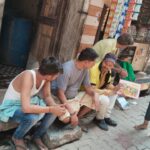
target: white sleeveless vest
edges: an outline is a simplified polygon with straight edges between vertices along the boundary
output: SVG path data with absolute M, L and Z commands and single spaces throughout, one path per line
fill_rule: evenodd
M 8 100 L 21 100 L 21 98 L 20 93 L 15 90 L 12 84 L 13 82 L 17 77 L 17 75 L 11 82 L 5 94 L 4 99 L 3 101 Z M 45 80 L 43 80 L 39 88 L 37 90 L 36 85 L 36 72 L 33 70 L 27 70 L 30 71 L 33 77 L 33 86 L 31 92 L 31 97 L 38 93 L 41 89 L 43 86 L 45 82 Z M 20 75 L 19 73 L 18 77 Z

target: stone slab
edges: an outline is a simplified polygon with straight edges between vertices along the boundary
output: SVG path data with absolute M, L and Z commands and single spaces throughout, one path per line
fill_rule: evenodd
M 66 127 L 62 128 L 58 128 L 53 126 L 53 128 L 52 126 L 44 136 L 43 139 L 44 142 L 48 147 L 50 149 L 58 147 L 67 143 L 74 142 L 72 141 L 79 140 L 81 138 L 82 134 L 81 128 L 77 126 L 76 128 L 71 128 L 67 127 L 66 129 Z

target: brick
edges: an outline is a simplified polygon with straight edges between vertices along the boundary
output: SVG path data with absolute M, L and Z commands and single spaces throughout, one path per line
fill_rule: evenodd
M 90 5 L 88 10 L 88 14 L 91 16 L 94 16 L 99 17 L 101 15 L 102 9 L 102 8 L 96 6 Z
M 99 23 L 98 18 L 93 16 L 88 15 L 85 21 L 85 24 L 88 25 L 94 26 L 98 27 Z
M 95 39 L 95 36 L 86 35 L 82 35 L 81 39 L 81 43 L 88 44 L 93 44 Z
M 85 25 L 83 30 L 83 34 L 95 36 L 97 32 L 97 27 L 88 25 Z
M 104 1 L 102 0 L 91 0 L 90 3 L 91 5 L 98 6 L 102 8 L 103 8 L 104 4 Z
M 79 52 L 86 48 L 88 48 L 92 47 L 92 44 L 80 44 L 79 51 Z

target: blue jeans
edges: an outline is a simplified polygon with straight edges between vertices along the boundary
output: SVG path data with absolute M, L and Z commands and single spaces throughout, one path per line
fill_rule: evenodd
M 39 138 L 45 134 L 51 124 L 55 121 L 56 117 L 55 115 L 54 117 L 54 115 L 50 113 L 42 114 L 30 114 L 24 113 L 20 110 L 17 110 L 14 115 L 11 119 L 11 120 L 16 122 L 20 124 L 19 125 L 15 132 L 14 131 L 13 137 L 17 139 L 23 139 L 23 138 L 30 129 L 35 125 L 36 125 L 37 122 L 40 121 L 40 125 L 37 128 L 34 134 L 33 133 L 33 138 Z

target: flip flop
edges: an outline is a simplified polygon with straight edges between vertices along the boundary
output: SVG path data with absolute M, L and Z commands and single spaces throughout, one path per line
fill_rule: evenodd
M 26 147 L 21 145 L 16 144 L 12 141 L 10 142 L 12 143 L 11 146 L 12 144 L 14 148 L 15 146 L 15 150 L 16 150 L 17 147 L 22 149 L 23 150 L 28 150 L 30 149 Z
M 8 141 L 8 142 L 4 144 L 9 145 L 11 146 L 11 150 L 16 150 L 17 147 L 22 149 L 23 150 L 29 150 L 29 149 L 21 145 L 15 145 L 13 141 Z
M 45 148 L 41 147 L 43 146 L 37 145 L 37 148 L 40 150 L 45 150 Z
M 48 147 L 44 147 L 42 146 L 44 145 L 37 144 L 34 139 L 32 139 L 32 143 L 34 143 L 39 150 L 45 150 L 45 148 L 47 148 L 47 150 L 48 150 Z
M 144 130 L 148 128 L 140 127 L 138 126 L 140 125 L 137 125 L 133 127 L 137 130 Z

